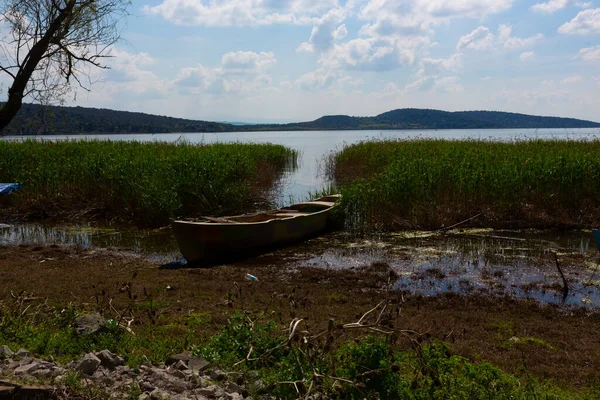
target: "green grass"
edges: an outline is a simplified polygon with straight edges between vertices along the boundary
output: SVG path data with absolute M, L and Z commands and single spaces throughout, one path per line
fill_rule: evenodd
M 474 221 L 482 225 L 503 227 L 515 225 L 537 227 L 591 226 L 600 224 L 600 210 L 597 206 L 600 195 L 600 141 L 548 140 L 535 140 L 504 143 L 475 140 L 452 141 L 438 140 L 417 140 L 413 141 L 380 141 L 364 142 L 346 147 L 329 159 L 327 169 L 344 195 L 343 206 L 352 227 L 389 229 L 400 228 L 438 228 L 456 223 L 483 212 L 483 216 Z
M 591 382 L 587 388 L 574 390 L 558 388 L 550 382 L 542 382 L 530 376 L 525 363 L 522 376 L 511 375 L 486 362 L 475 363 L 463 357 L 453 355 L 449 345 L 435 341 L 415 342 L 412 350 L 401 350 L 390 336 L 356 331 L 352 339 L 340 333 L 339 328 L 330 327 L 328 335 L 312 336 L 301 324 L 296 337 L 290 341 L 285 328 L 267 319 L 252 319 L 252 314 L 233 313 L 220 332 L 209 338 L 203 337 L 197 328 L 191 328 L 186 321 L 172 321 L 167 325 L 134 326 L 135 336 L 116 325 L 108 325 L 103 333 L 76 336 L 71 326 L 80 309 L 72 304 L 64 308 L 39 308 L 21 310 L 22 303 L 11 306 L 7 303 L 0 317 L 0 343 L 15 349 L 26 348 L 39 357 L 51 357 L 65 363 L 88 352 L 106 349 L 123 356 L 133 369 L 148 361 L 158 365 L 169 356 L 187 349 L 208 359 L 215 366 L 244 378 L 252 395 L 256 398 L 266 394 L 282 399 L 294 399 L 316 391 L 333 398 L 348 399 L 569 399 L 587 399 L 598 398 L 600 388 Z M 77 375 L 69 375 L 69 385 L 74 391 L 81 390 Z M 137 394 L 139 387 L 131 386 L 131 394 Z M 258 387 L 254 386 L 257 381 L 263 382 Z
M 90 216 L 101 214 L 152 226 L 164 225 L 172 218 L 246 211 L 253 208 L 257 202 L 264 202 L 285 168 L 295 165 L 297 153 L 280 145 L 268 144 L 222 144 L 198 145 L 187 143 L 133 142 L 84 140 L 80 141 L 0 141 L 0 176 L 2 181 L 23 183 L 21 188 L 10 200 L 17 211 L 47 214 L 65 213 Z

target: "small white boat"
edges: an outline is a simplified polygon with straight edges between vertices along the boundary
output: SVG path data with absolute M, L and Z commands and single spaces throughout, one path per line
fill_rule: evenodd
M 331 195 L 277 209 L 264 212 L 234 216 L 216 218 L 212 217 L 205 217 L 195 221 L 176 220 L 171 225 L 179 245 L 180 250 L 185 259 L 190 263 L 235 258 L 243 254 L 263 248 L 300 240 L 312 236 L 326 228 L 330 213 L 340 200 L 342 195 Z

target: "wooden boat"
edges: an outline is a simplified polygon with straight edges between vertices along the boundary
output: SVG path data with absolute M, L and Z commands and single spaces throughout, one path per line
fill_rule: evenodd
M 341 195 L 331 195 L 277 209 L 264 212 L 219 218 L 205 217 L 197 221 L 176 220 L 171 224 L 181 252 L 188 263 L 210 262 L 215 260 L 236 258 L 247 253 L 289 242 L 297 241 L 314 235 L 326 228 L 329 214 L 341 199 Z
M 592 229 L 592 231 L 596 245 L 597 248 L 600 252 L 600 229 Z

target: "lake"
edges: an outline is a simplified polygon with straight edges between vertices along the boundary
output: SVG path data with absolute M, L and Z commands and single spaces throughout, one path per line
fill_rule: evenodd
M 300 155 L 299 167 L 287 175 L 279 193 L 279 203 L 283 205 L 295 201 L 308 199 L 310 193 L 326 187 L 329 183 L 320 168 L 323 158 L 347 145 L 367 140 L 375 140 L 396 139 L 401 140 L 424 139 L 446 139 L 450 140 L 469 139 L 500 141 L 539 139 L 551 139 L 596 140 L 600 138 L 600 128 L 581 128 L 579 129 L 513 129 L 449 130 L 391 130 L 295 131 L 244 132 L 195 133 L 141 134 L 68 135 L 42 136 L 37 138 L 48 140 L 63 140 L 87 138 L 117 140 L 158 141 L 172 142 L 182 140 L 192 143 L 239 142 L 266 143 L 278 143 L 298 151 Z M 22 139 L 22 137 L 7 137 L 7 139 Z

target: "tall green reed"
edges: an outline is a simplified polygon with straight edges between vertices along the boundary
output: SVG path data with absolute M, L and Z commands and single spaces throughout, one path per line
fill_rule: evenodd
M 183 142 L 173 143 L 155 142 L 151 143 L 89 140 L 66 141 L 26 140 L 21 142 L 13 141 L 0 141 L 0 180 L 23 183 L 22 189 L 15 196 L 15 208 L 25 211 L 39 209 L 46 213 L 65 212 L 75 215 L 86 211 L 99 212 L 146 225 L 161 225 L 176 217 L 244 211 L 255 203 L 262 201 L 287 166 L 296 162 L 296 153 L 280 145 L 266 144 L 223 144 L 197 145 Z
M 491 226 L 508 226 L 512 225 L 544 227 L 551 226 L 584 226 L 600 224 L 600 141 L 550 140 L 517 141 L 504 143 L 476 140 L 451 141 L 439 140 L 417 140 L 413 141 L 390 141 L 364 142 L 347 147 L 331 157 L 327 168 L 344 194 L 343 204 L 352 225 L 365 228 L 433 228 L 455 223 L 481 212 L 485 215 L 480 221 Z

